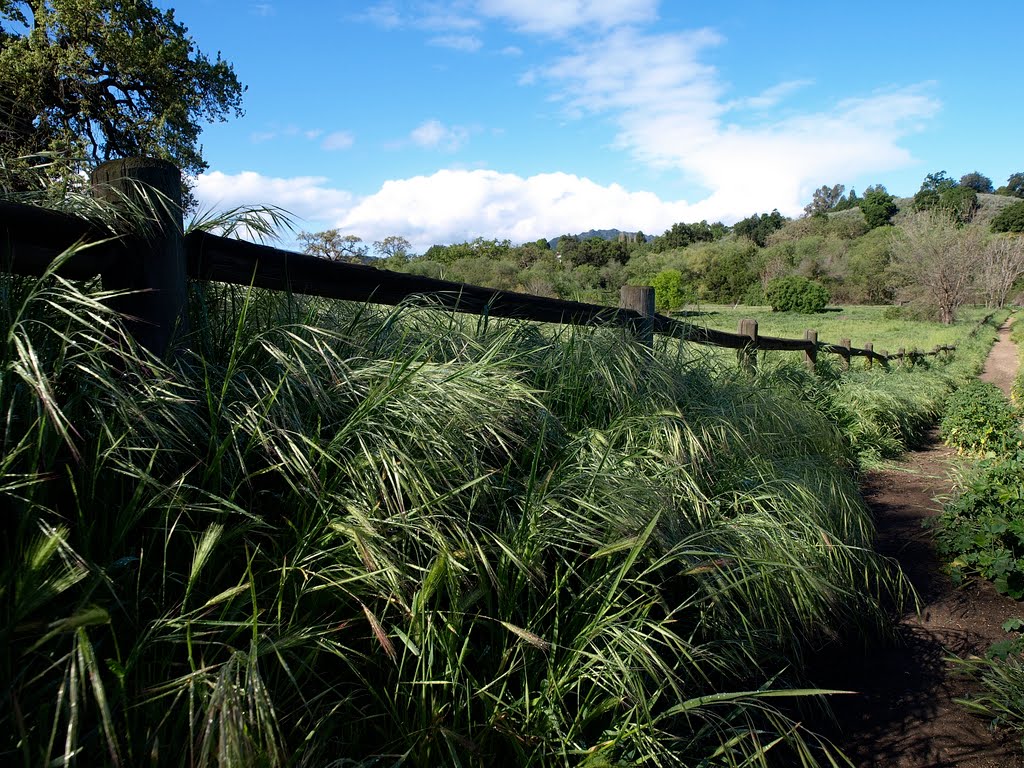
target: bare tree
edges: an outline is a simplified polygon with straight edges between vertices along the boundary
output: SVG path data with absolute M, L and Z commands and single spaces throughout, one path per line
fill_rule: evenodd
M 982 230 L 976 227 L 959 228 L 949 213 L 941 208 L 916 212 L 902 224 L 893 237 L 892 252 L 895 271 L 902 279 L 902 295 L 934 309 L 942 323 L 951 324 L 955 319 L 957 309 L 969 300 L 974 289 L 974 275 L 979 255 L 984 246 Z
M 980 253 L 978 276 L 979 289 L 990 307 L 1002 307 L 1006 304 L 1013 286 L 1024 274 L 1024 238 L 1017 236 L 1003 236 L 993 238 L 987 243 Z

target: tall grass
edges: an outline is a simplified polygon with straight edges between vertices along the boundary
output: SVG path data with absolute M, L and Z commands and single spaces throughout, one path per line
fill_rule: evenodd
M 164 362 L 135 347 L 94 286 L 1 276 L 0 406 L 4 414 L 0 493 L 4 508 L 0 590 L 0 759 L 5 764 L 108 765 L 759 765 L 779 754 L 785 762 L 832 764 L 841 758 L 799 725 L 799 709 L 775 703 L 809 694 L 803 660 L 825 646 L 884 633 L 888 617 L 879 604 L 902 598 L 902 578 L 870 550 L 872 528 L 852 480 L 853 452 L 797 371 L 767 370 L 758 379 L 712 365 L 671 339 L 649 352 L 614 330 L 550 329 L 469 319 L 418 305 L 386 310 L 208 285 L 192 298 L 192 352 Z

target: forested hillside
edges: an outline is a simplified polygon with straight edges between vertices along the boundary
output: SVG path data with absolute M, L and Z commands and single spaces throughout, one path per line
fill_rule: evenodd
M 693 302 L 764 304 L 772 280 L 796 275 L 823 286 L 833 303 L 898 304 L 904 316 L 949 320 L 961 304 L 973 301 L 1002 306 L 1024 270 L 1024 246 L 1019 234 L 1024 228 L 1024 174 L 1011 174 L 1007 184 L 995 190 L 990 180 L 975 171 L 956 180 L 941 172 L 927 175 L 913 198 L 895 198 L 880 185 L 870 187 L 860 196 L 840 185 L 820 187 L 800 218 L 790 219 L 775 211 L 753 215 L 729 227 L 721 223 L 677 223 L 658 236 L 603 230 L 520 244 L 482 238 L 450 245 L 435 245 L 421 255 L 410 255 L 408 240 L 395 236 L 373 245 L 383 259 L 371 260 L 379 266 L 445 279 L 553 297 L 615 304 L 621 285 L 644 284 L 656 286 L 659 310 L 672 310 Z M 318 255 L 347 259 L 357 238 L 348 234 L 337 254 L 319 247 Z M 328 233 L 304 234 L 305 242 Z M 364 247 L 358 254 L 365 259 L 369 250 Z

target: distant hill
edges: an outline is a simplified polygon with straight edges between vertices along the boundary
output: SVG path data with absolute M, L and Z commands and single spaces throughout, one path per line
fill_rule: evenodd
M 606 229 L 596 230 L 592 229 L 586 232 L 574 235 L 581 241 L 592 239 L 602 239 L 612 241 L 617 241 L 620 235 L 625 234 L 630 235 L 635 233 L 622 231 L 617 229 Z M 548 240 L 549 247 L 554 250 L 562 234 Z M 645 235 L 649 238 L 651 236 Z

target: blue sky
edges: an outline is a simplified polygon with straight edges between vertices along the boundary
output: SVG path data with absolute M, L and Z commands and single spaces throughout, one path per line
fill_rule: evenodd
M 201 140 L 210 169 L 197 182 L 198 197 L 205 205 L 276 204 L 296 214 L 301 230 L 336 228 L 370 242 L 392 234 L 408 237 L 416 249 L 483 236 L 523 241 L 605 227 L 658 234 L 677 221 L 732 221 L 774 208 L 796 217 L 819 185 L 841 183 L 859 190 L 878 182 L 897 195 L 912 195 L 928 172 L 943 170 L 956 177 L 977 169 L 999 184 L 1024 166 L 1019 130 L 1024 112 L 1015 59 L 1024 8 L 1018 0 L 973 5 L 943 0 L 886 4 L 729 1 L 701 3 L 648 0 L 481 0 L 348 2 L 215 0 L 183 0 L 173 7 L 201 49 L 211 55 L 220 50 L 246 86 L 245 117 L 206 127 Z

